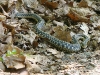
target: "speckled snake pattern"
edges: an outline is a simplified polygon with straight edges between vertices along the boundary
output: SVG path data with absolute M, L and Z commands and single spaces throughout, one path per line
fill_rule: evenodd
M 31 18 L 37 21 L 37 24 L 34 26 L 32 27 L 35 29 L 35 33 L 38 34 L 38 35 L 48 39 L 50 43 L 57 47 L 58 49 L 63 50 L 67 52 L 76 52 L 80 51 L 82 47 L 85 48 L 87 47 L 87 42 L 88 44 L 89 39 L 86 35 L 82 34 L 77 34 L 73 36 L 72 37 L 72 43 L 66 42 L 62 40 L 60 40 L 57 38 L 41 30 L 41 29 L 45 24 L 44 18 L 43 20 L 39 15 L 30 13 L 25 14 L 27 13 L 23 14 L 25 13 L 18 13 L 14 15 L 16 16 L 14 17 L 21 18 Z M 79 40 L 81 38 L 85 39 L 80 43 Z

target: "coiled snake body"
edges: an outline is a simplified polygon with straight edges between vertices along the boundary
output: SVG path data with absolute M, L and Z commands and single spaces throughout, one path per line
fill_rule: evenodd
M 82 46 L 84 49 L 87 45 L 88 40 L 89 42 L 89 38 L 85 35 L 81 34 L 77 34 L 73 36 L 72 37 L 73 40 L 72 41 L 73 43 L 66 42 L 58 39 L 56 37 L 52 36 L 49 34 L 48 34 L 41 30 L 41 29 L 45 23 L 45 22 L 39 15 L 30 13 L 26 14 L 22 13 L 19 13 L 15 14 L 15 17 L 22 18 L 31 18 L 36 20 L 37 22 L 38 23 L 34 26 L 32 27 L 36 29 L 35 30 L 36 34 L 37 34 L 43 37 L 48 39 L 50 43 L 57 47 L 58 48 L 59 48 L 65 51 L 70 52 L 76 52 L 80 50 Z M 84 39 L 80 44 L 79 40 L 80 38 L 84 38 Z

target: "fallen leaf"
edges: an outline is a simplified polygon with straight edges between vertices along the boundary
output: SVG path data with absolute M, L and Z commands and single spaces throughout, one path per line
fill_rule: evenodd
M 66 31 L 64 26 L 56 26 L 58 27 L 54 27 L 53 31 L 55 32 L 54 35 L 55 37 L 59 39 L 67 42 L 71 42 L 72 40 L 71 36 L 69 31 Z
M 0 70 L 5 71 L 5 67 L 3 63 L 1 61 L 0 63 Z
M 38 37 L 36 37 L 32 44 L 33 48 L 35 49 L 38 45 Z
M 7 35 L 7 37 L 5 41 L 5 42 L 9 44 L 13 44 L 12 34 L 9 32 Z
M 34 73 L 41 73 L 42 71 L 42 69 L 39 65 L 35 64 L 31 64 L 28 60 L 26 63 L 27 65 L 26 66 L 28 71 Z
M 4 64 L 5 62 L 6 67 L 9 68 L 13 68 L 17 69 L 24 68 L 25 67 L 24 60 L 25 62 L 25 58 L 23 54 L 22 50 L 17 47 L 12 45 L 8 45 L 7 52 L 5 55 L 4 53 L 2 57 Z
M 5 35 L 4 32 L 5 32 L 5 28 L 3 26 L 2 22 L 0 22 L 0 39 L 3 39 Z
M 0 3 L 2 5 L 7 5 L 8 1 L 9 0 L 1 0 Z
M 88 4 L 86 0 L 81 0 L 81 2 L 77 5 L 80 7 L 88 7 Z
M 5 21 L 6 20 L 6 16 L 2 15 L 0 15 L 0 21 Z
M 49 52 L 53 54 L 54 54 L 54 55 L 59 53 L 60 52 L 54 49 L 49 49 L 51 48 L 47 49 L 47 52 Z
M 89 37 L 90 37 L 88 33 L 89 31 L 89 29 L 86 23 L 83 22 L 80 27 L 84 32 L 82 33 L 88 36 Z
M 14 6 L 14 3 L 18 0 L 8 0 L 8 8 L 12 6 L 13 4 Z
M 91 2 L 88 0 L 81 0 L 81 2 L 77 5 L 80 7 L 88 7 L 92 4 L 92 0 Z
M 51 2 L 47 0 L 40 0 L 40 3 L 45 6 L 51 9 L 54 9 L 58 7 L 58 3 L 56 2 Z
M 84 16 L 87 16 L 85 14 L 81 14 L 84 12 L 80 11 L 81 9 L 82 8 L 78 9 L 71 8 L 68 14 L 66 15 L 69 17 L 74 21 L 77 22 L 90 22 L 90 19 Z M 85 10 L 85 9 L 84 8 L 84 10 Z M 87 15 L 88 15 L 88 14 L 87 13 Z

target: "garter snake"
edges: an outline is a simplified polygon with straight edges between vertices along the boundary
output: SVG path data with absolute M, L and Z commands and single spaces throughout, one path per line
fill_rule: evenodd
M 44 19 L 42 19 L 39 15 L 30 13 L 25 14 L 27 13 L 23 14 L 25 13 L 19 13 L 15 14 L 15 17 L 20 18 L 31 18 L 36 20 L 37 22 L 38 23 L 34 26 L 32 27 L 35 28 L 35 33 L 38 34 L 38 35 L 48 39 L 50 43 L 57 47 L 58 48 L 63 50 L 67 52 L 78 52 L 78 51 L 82 49 L 80 48 L 86 48 L 87 47 L 87 43 L 89 40 L 89 39 L 86 35 L 82 34 L 77 34 L 73 36 L 72 37 L 72 43 L 67 42 L 60 40 L 57 38 L 41 30 L 42 26 L 43 27 L 45 23 Z M 81 42 L 79 42 L 80 37 L 81 38 L 85 39 Z

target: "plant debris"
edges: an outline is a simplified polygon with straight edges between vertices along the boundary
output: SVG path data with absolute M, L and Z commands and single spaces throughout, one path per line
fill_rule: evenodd
M 100 75 L 100 70 L 99 72 L 100 66 L 100 0 L 2 0 L 4 1 L 0 1 L 0 67 L 0 75 L 40 75 L 48 75 L 46 74 L 53 75 Z M 87 45 L 87 48 L 81 49 L 81 51 L 76 53 L 66 53 L 62 50 L 57 49 L 56 47 L 52 45 L 47 42 L 47 38 L 44 38 L 35 33 L 33 28 L 36 24 L 37 23 L 35 20 L 22 18 L 15 18 L 15 14 L 20 12 L 25 13 L 35 13 L 45 20 L 45 24 L 42 28 L 43 31 L 61 40 L 71 43 L 73 39 L 72 38 L 73 35 L 79 34 L 83 34 L 89 37 L 91 39 L 90 40 Z

